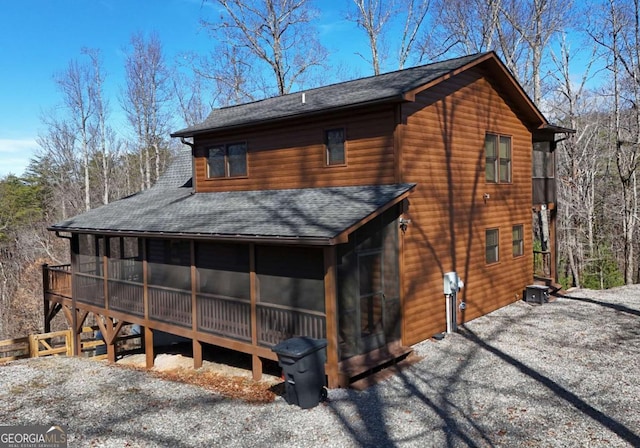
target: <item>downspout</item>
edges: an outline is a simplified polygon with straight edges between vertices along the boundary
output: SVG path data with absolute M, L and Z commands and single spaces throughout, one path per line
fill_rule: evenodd
M 195 190 L 196 180 L 195 173 L 194 152 L 195 144 L 191 142 L 187 141 L 185 137 L 180 137 L 181 143 L 190 147 L 191 148 L 192 156 L 192 161 L 191 165 L 192 169 L 192 194 L 196 192 Z

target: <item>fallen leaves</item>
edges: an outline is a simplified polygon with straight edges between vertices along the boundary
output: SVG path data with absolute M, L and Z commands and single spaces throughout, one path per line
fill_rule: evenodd
M 254 381 L 248 378 L 228 375 L 206 370 L 174 369 L 175 370 L 157 371 L 149 371 L 148 373 L 156 377 L 164 379 L 193 385 L 207 389 L 220 394 L 228 398 L 242 400 L 248 403 L 254 403 L 256 404 L 273 402 L 278 394 L 281 385 L 274 385 L 267 383 Z

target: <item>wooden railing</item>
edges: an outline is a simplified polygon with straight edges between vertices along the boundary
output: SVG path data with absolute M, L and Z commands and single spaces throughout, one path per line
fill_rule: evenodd
M 272 346 L 290 337 L 303 336 L 326 338 L 325 313 L 265 303 L 258 303 L 256 312 L 258 345 Z M 196 299 L 198 320 L 197 329 L 203 332 L 243 341 L 251 341 L 251 306 L 248 300 L 198 293 Z M 191 291 L 148 284 L 149 319 L 156 320 L 188 328 L 192 327 L 192 300 Z M 109 296 L 108 305 L 110 309 L 140 317 L 144 316 L 143 284 L 132 281 L 109 278 L 107 287 Z M 75 273 L 74 278 L 74 289 L 75 299 L 79 302 L 101 307 L 105 306 L 104 289 L 105 283 L 104 277 L 83 273 Z M 71 274 L 69 266 L 45 266 L 46 292 L 71 297 Z
M 198 314 L 198 329 L 202 331 L 236 339 L 246 341 L 251 341 L 251 307 L 249 301 L 237 299 L 221 297 L 208 294 L 198 294 L 197 298 Z
M 150 318 L 186 327 L 191 327 L 192 323 L 191 296 L 191 292 L 182 290 L 165 287 L 148 285 L 149 305 L 149 316 Z
M 66 298 L 71 298 L 71 268 L 69 264 L 65 265 L 51 266 L 45 265 L 44 269 L 43 284 L 45 293 L 55 295 Z
M 132 314 L 140 317 L 144 316 L 143 285 L 139 283 L 127 281 L 109 279 L 108 283 L 109 303 L 109 308 L 116 310 Z
M 325 317 L 323 313 L 307 310 L 294 309 L 271 304 L 261 303 L 257 305 L 258 333 L 258 343 L 261 345 L 272 346 L 288 338 L 298 336 L 306 336 L 314 338 L 326 338 L 326 334 Z

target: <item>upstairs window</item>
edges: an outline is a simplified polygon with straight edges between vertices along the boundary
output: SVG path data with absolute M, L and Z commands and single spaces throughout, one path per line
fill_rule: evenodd
M 485 141 L 486 180 L 489 183 L 511 183 L 511 137 L 494 134 L 486 134 Z
M 487 229 L 485 237 L 486 245 L 486 263 L 489 264 L 497 263 L 499 260 L 499 229 Z
M 212 146 L 208 150 L 208 178 L 214 178 L 243 177 L 247 175 L 247 150 L 246 143 L 236 143 L 232 144 Z
M 339 165 L 343 165 L 346 163 L 345 148 L 345 133 L 343 128 L 339 128 L 336 129 L 325 130 L 326 163 L 328 166 Z

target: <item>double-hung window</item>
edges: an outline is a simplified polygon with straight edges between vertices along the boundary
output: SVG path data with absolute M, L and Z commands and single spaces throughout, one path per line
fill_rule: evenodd
M 523 225 L 521 224 L 519 225 L 514 225 L 512 228 L 513 257 L 518 257 L 524 255 L 524 244 L 523 229 Z
M 499 229 L 487 229 L 485 236 L 486 258 L 486 263 L 489 264 L 497 263 L 499 260 Z
M 325 131 L 326 162 L 326 166 L 343 165 L 346 163 L 345 140 L 345 133 L 344 128 L 339 128 L 335 129 L 330 129 Z
M 512 158 L 511 151 L 511 137 L 495 134 L 487 133 L 485 139 L 485 157 L 486 167 L 485 171 L 486 177 L 486 182 L 491 183 L 510 183 L 512 178 L 511 175 L 511 162 Z
M 208 150 L 208 178 L 219 178 L 242 177 L 247 175 L 247 148 L 246 143 L 235 143 L 231 144 L 211 146 Z

